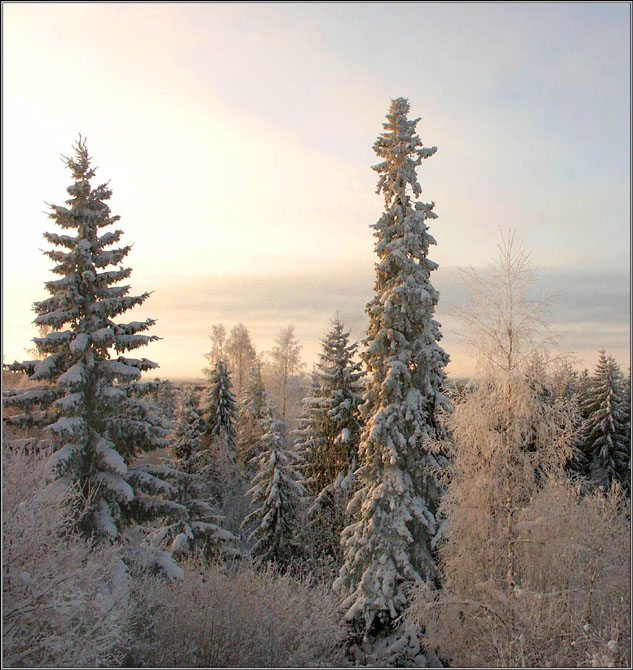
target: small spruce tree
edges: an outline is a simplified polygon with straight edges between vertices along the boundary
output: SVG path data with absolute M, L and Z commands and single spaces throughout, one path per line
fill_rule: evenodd
M 347 475 L 356 468 L 358 447 L 361 426 L 359 410 L 363 390 L 361 380 L 364 374 L 361 370 L 361 363 L 353 360 L 358 343 L 349 343 L 349 331 L 345 331 L 343 324 L 337 317 L 322 342 L 322 352 L 315 371 L 311 395 L 304 400 L 304 414 L 296 434 L 299 439 L 295 449 L 303 454 L 306 462 L 306 485 L 311 492 L 318 495 L 324 488 L 333 484 L 341 472 Z
M 615 360 L 602 349 L 590 386 L 590 390 L 584 408 L 587 418 L 583 427 L 584 437 L 584 452 L 589 460 L 588 475 L 591 481 L 598 485 L 609 487 L 614 480 L 628 490 L 628 483 L 630 452 L 630 443 L 627 439 L 625 398 L 626 394 L 622 372 Z
M 177 415 L 176 423 L 174 431 L 172 447 L 174 454 L 179 460 L 188 458 L 196 454 L 202 447 L 202 439 L 204 431 L 204 421 L 199 411 L 198 406 L 199 400 L 194 390 L 185 395 L 181 402 Z
M 303 411 L 297 421 L 297 428 L 294 433 L 296 439 L 295 448 L 304 463 L 304 471 L 306 487 L 312 495 L 318 494 L 320 484 L 311 476 L 319 460 L 327 451 L 326 418 L 326 410 L 323 403 L 321 383 L 316 365 L 311 374 L 309 393 L 302 400 Z
M 163 519 L 161 525 L 154 530 L 149 539 L 153 546 L 166 549 L 174 556 L 186 554 L 196 549 L 202 549 L 207 557 L 237 553 L 236 546 L 237 538 L 220 524 L 221 516 L 216 508 L 216 502 L 212 493 L 213 485 L 208 475 L 215 470 L 209 465 L 208 450 L 203 449 L 203 433 L 204 423 L 198 411 L 196 394 L 192 392 L 183 399 L 178 414 L 178 420 L 174 434 L 172 449 L 177 462 L 166 459 L 165 478 L 171 483 L 171 490 L 167 492 L 178 505 L 178 513 Z
M 219 359 L 212 370 L 208 372 L 209 380 L 206 403 L 204 407 L 203 416 L 206 422 L 206 435 L 212 440 L 220 440 L 228 449 L 230 454 L 234 456 L 236 445 L 236 432 L 235 427 L 237 408 L 234 396 L 232 392 L 232 385 L 229 373 L 224 361 Z
M 251 548 L 251 555 L 260 563 L 272 560 L 284 562 L 291 558 L 295 547 L 294 537 L 299 504 L 301 499 L 306 493 L 299 470 L 300 461 L 296 453 L 284 447 L 283 431 L 284 427 L 280 421 L 269 420 L 268 430 L 261 440 L 261 453 L 255 457 L 258 469 L 248 493 L 251 497 L 251 510 L 242 523 L 242 528 L 254 527 L 247 540 L 254 543 Z

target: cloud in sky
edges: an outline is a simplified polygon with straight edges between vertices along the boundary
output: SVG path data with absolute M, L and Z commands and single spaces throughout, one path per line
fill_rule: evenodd
M 145 311 L 159 317 L 157 328 L 165 338 L 161 366 L 167 371 L 180 356 L 191 356 L 188 370 L 197 371 L 203 362 L 202 354 L 207 350 L 211 324 L 222 322 L 228 327 L 241 321 L 248 327 L 259 351 L 272 347 L 282 325 L 293 323 L 303 346 L 303 357 L 311 363 L 316 360 L 320 348 L 319 341 L 336 313 L 343 319 L 355 339 L 363 338 L 368 324 L 363 308 L 373 292 L 373 267 L 353 268 L 348 266 L 331 267 L 325 272 L 308 272 L 289 275 L 240 277 L 184 276 L 167 285 L 156 278 L 154 296 Z M 567 274 L 542 270 L 533 288 L 533 295 L 557 294 L 551 301 L 550 323 L 560 351 L 575 352 L 581 365 L 592 367 L 597 359 L 598 348 L 603 346 L 617 357 L 626 370 L 629 353 L 629 278 L 626 273 L 596 274 Z M 448 371 L 455 376 L 471 374 L 473 369 L 468 350 L 461 344 L 459 319 L 454 316 L 465 299 L 463 272 L 454 266 L 438 269 L 432 278 L 441 295 L 436 317 L 442 323 L 443 345 L 453 359 Z M 174 344 L 167 341 L 173 337 L 191 344 L 175 355 Z
M 368 321 L 363 309 L 373 290 L 373 267 L 332 264 L 326 268 L 289 274 L 230 276 L 206 275 L 182 275 L 168 278 L 157 275 L 134 273 L 133 284 L 136 291 L 154 290 L 149 301 L 135 312 L 136 316 L 158 318 L 154 332 L 164 339 L 147 348 L 146 355 L 161 364 L 159 375 L 173 377 L 197 377 L 205 364 L 204 353 L 208 351 L 211 325 L 222 322 L 228 328 L 242 321 L 248 328 L 259 352 L 271 349 L 281 327 L 292 322 L 303 347 L 302 356 L 310 364 L 316 360 L 320 347 L 319 341 L 329 326 L 330 321 L 337 313 L 351 331 L 354 340 L 364 337 Z M 541 269 L 532 290 L 534 296 L 557 293 L 551 302 L 550 322 L 558 343 L 558 350 L 577 353 L 579 365 L 594 367 L 599 347 L 604 347 L 617 357 L 625 370 L 629 356 L 629 278 L 627 273 L 576 274 Z M 441 294 L 436 316 L 442 325 L 442 345 L 452 357 L 448 371 L 453 376 L 465 376 L 473 373 L 473 362 L 459 335 L 461 325 L 456 315 L 465 299 L 464 272 L 458 267 L 440 267 L 431 279 Z M 26 341 L 15 338 L 23 334 L 31 317 L 21 304 L 9 297 L 8 309 L 22 312 L 23 328 L 16 332 L 5 332 L 5 343 L 13 356 L 19 357 Z M 32 284 L 31 290 L 36 297 L 42 288 Z

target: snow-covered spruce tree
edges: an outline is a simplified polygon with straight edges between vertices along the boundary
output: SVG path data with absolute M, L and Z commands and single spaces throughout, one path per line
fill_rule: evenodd
M 584 438 L 583 427 L 588 417 L 586 413 L 586 408 L 590 392 L 591 380 L 588 369 L 584 368 L 577 377 L 576 386 L 576 390 L 574 397 L 578 410 L 576 416 L 577 430 L 573 441 L 572 450 L 572 455 L 566 466 L 567 471 L 576 476 L 580 476 L 586 481 L 589 475 L 590 458 L 585 452 L 586 443 Z
M 129 285 L 116 285 L 130 276 L 132 270 L 119 266 L 132 247 L 107 248 L 120 241 L 122 230 L 103 231 L 120 219 L 112 216 L 108 204 L 111 192 L 107 185 L 91 186 L 94 173 L 84 139 L 75 143 L 75 157 L 64 159 L 74 178 L 65 207 L 54 205 L 49 216 L 63 231 L 59 233 L 46 233 L 45 237 L 56 249 L 44 253 L 56 263 L 53 272 L 60 278 L 44 283 L 50 297 L 34 304 L 36 325 L 51 328 L 44 337 L 34 339 L 38 351 L 46 356 L 42 360 L 11 364 L 8 369 L 26 372 L 31 381 L 41 384 L 10 391 L 4 397 L 5 407 L 20 407 L 24 413 L 7 418 L 10 423 L 35 424 L 46 428 L 51 437 L 54 452 L 49 461 L 57 476 L 80 491 L 77 508 L 84 509 L 76 522 L 84 536 L 113 539 L 134 519 L 142 519 L 171 509 L 168 502 L 143 493 L 144 489 L 159 494 L 167 485 L 144 468 L 134 465 L 135 458 L 142 453 L 167 444 L 166 437 L 169 424 L 159 417 L 152 406 L 142 401 L 142 395 L 157 389 L 161 384 L 140 381 L 141 372 L 156 368 L 157 364 L 144 358 L 130 358 L 121 355 L 155 340 L 157 336 L 144 334 L 155 322 L 151 319 L 118 324 L 113 319 L 130 309 L 144 303 L 150 294 L 129 296 Z
M 237 415 L 237 408 L 234 396 L 232 392 L 232 383 L 225 362 L 220 359 L 211 370 L 207 371 L 209 378 L 206 401 L 202 412 L 206 423 L 205 434 L 212 440 L 220 440 L 228 449 L 233 458 L 236 446 L 236 433 L 235 426 Z
M 360 444 L 359 488 L 350 505 L 357 518 L 342 534 L 345 560 L 334 586 L 344 597 L 347 620 L 362 619 L 367 631 L 378 631 L 398 615 L 406 604 L 404 582 L 438 582 L 438 570 L 430 548 L 436 529 L 435 513 L 440 488 L 434 470 L 438 466 L 429 444 L 436 436 L 435 412 L 447 401 L 442 391 L 448 355 L 439 347 L 440 325 L 432 318 L 439 295 L 430 282 L 430 273 L 438 266 L 427 257 L 430 245 L 435 243 L 426 222 L 437 217 L 431 204 L 414 200 L 422 191 L 415 172 L 423 160 L 435 154 L 436 148 L 424 148 L 415 130 L 418 119 L 408 120 L 409 102 L 402 97 L 392 101 L 383 132 L 378 138 L 373 149 L 383 161 L 373 168 L 380 174 L 377 191 L 385 196 L 386 210 L 374 227 L 377 253 L 375 296 L 366 307 L 370 320 L 363 358 L 370 376 L 361 411 L 366 421 Z
M 269 406 L 269 401 L 262 378 L 260 362 L 255 361 L 250 368 L 245 384 L 244 390 L 240 398 L 237 427 L 237 454 L 241 463 L 248 464 L 259 452 L 261 439 L 267 431 L 271 417 L 271 412 Z
M 148 541 L 151 546 L 167 550 L 172 556 L 179 557 L 196 549 L 201 549 L 207 557 L 238 554 L 236 547 L 237 538 L 228 530 L 221 526 L 222 516 L 217 509 L 211 486 L 206 475 L 207 468 L 204 463 L 205 451 L 199 450 L 179 459 L 175 465 L 169 461 L 164 468 L 166 477 L 177 492 L 173 499 L 179 506 L 179 514 L 163 518 L 162 523 L 149 534 Z
M 285 448 L 283 434 L 285 426 L 281 421 L 269 420 L 268 430 L 261 440 L 261 453 L 255 457 L 258 469 L 248 493 L 251 497 L 251 510 L 242 523 L 242 528 L 247 529 L 255 525 L 247 540 L 254 543 L 251 548 L 251 554 L 258 563 L 269 561 L 285 562 L 291 558 L 295 547 L 293 539 L 298 509 L 301 499 L 306 493 L 299 470 L 300 460 L 295 452 Z
M 584 409 L 587 416 L 583 429 L 584 437 L 584 452 L 589 462 L 588 469 L 588 478 L 597 485 L 609 487 L 614 480 L 628 490 L 628 483 L 630 452 L 630 443 L 626 438 L 626 416 L 624 379 L 620 368 L 614 359 L 601 349 Z
M 163 519 L 161 524 L 150 533 L 148 540 L 152 546 L 164 548 L 176 557 L 201 548 L 207 557 L 223 554 L 235 554 L 236 537 L 220 525 L 221 516 L 217 509 L 212 491 L 213 487 L 212 476 L 218 473 L 213 463 L 214 455 L 204 448 L 204 422 L 198 409 L 198 394 L 191 390 L 182 400 L 178 413 L 171 448 L 177 460 L 165 459 L 165 476 L 176 491 L 174 499 L 181 507 L 179 515 Z
M 176 423 L 173 436 L 172 449 L 175 455 L 179 460 L 188 458 L 197 453 L 202 447 L 202 439 L 205 426 L 204 421 L 199 411 L 198 406 L 199 401 L 196 391 L 190 391 L 184 397 L 181 402 L 176 419 Z
M 162 416 L 166 418 L 173 423 L 176 418 L 177 405 L 176 390 L 173 383 L 169 380 L 162 380 L 162 383 L 158 389 L 152 394 L 154 403 L 159 409 Z M 158 377 L 155 381 L 161 381 Z
M 311 485 L 308 480 L 311 479 L 312 468 L 311 463 L 317 461 L 317 454 L 323 454 L 326 450 L 326 433 L 325 429 L 326 419 L 326 409 L 322 406 L 323 402 L 321 384 L 316 366 L 312 371 L 308 395 L 302 399 L 303 410 L 297 421 L 297 428 L 294 433 L 296 439 L 295 450 L 300 456 L 303 462 L 305 485 L 312 495 L 318 493 L 317 484 Z
M 314 381 L 310 397 L 304 399 L 304 413 L 296 434 L 299 439 L 295 449 L 304 455 L 306 480 L 306 485 L 311 492 L 318 495 L 323 489 L 334 483 L 341 472 L 345 475 L 356 469 L 358 446 L 361 427 L 359 412 L 363 389 L 361 379 L 364 375 L 360 363 L 353 360 L 358 344 L 349 342 L 350 331 L 345 331 L 343 324 L 337 317 L 322 342 L 322 352 L 314 374 Z
M 630 366 L 628 372 L 624 379 L 624 401 L 625 423 L 625 437 L 628 444 L 630 445 L 631 439 L 631 379 Z M 629 475 L 630 473 L 630 458 L 629 460 Z

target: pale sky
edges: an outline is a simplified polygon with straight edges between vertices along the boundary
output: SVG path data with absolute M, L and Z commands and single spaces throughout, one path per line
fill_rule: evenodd
M 419 171 L 424 199 L 436 202 L 431 231 L 438 243 L 430 255 L 441 266 L 432 278 L 441 295 L 437 313 L 455 377 L 473 369 L 455 334 L 454 311 L 462 296 L 458 267 L 487 265 L 496 253 L 500 229 L 515 228 L 542 279 L 539 288 L 560 290 L 551 316 L 561 349 L 577 352 L 580 365 L 593 366 L 602 345 L 628 367 L 630 332 L 630 3 L 341 3 L 295 4 L 3 3 L 3 354 L 6 360 L 23 359 L 35 332 L 31 303 L 45 297 L 43 283 L 52 277 L 42 234 L 54 228 L 45 203 L 62 204 L 71 177 L 60 161 L 81 132 L 97 167 L 97 181 L 111 181 L 113 213 L 120 215 L 124 243 L 135 243 L 128 257 L 134 290 L 155 292 L 134 317 L 158 318 L 154 333 L 164 338 L 143 353 L 160 364 L 160 377 L 199 377 L 213 323 L 246 324 L 258 350 L 270 349 L 280 328 L 294 322 L 306 362 L 312 363 L 331 317 L 338 311 L 357 340 L 365 335 L 364 305 L 373 290 L 373 240 L 369 226 L 381 216 L 382 198 L 376 195 L 373 146 L 392 97 L 408 97 L 422 142 L 439 150 Z

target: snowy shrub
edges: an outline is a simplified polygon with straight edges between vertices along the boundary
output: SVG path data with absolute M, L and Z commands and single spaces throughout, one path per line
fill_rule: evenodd
M 606 496 L 598 494 L 581 498 L 577 487 L 568 482 L 550 484 L 541 490 L 521 513 L 516 525 L 519 533 L 516 567 L 516 602 L 514 627 L 508 616 L 508 599 L 494 579 L 482 580 L 478 557 L 464 558 L 459 568 L 463 582 L 461 587 L 432 594 L 427 590 L 419 590 L 407 615 L 424 633 L 421 639 L 455 667 L 519 666 L 525 667 L 630 667 L 630 510 L 621 492 L 615 486 Z M 501 545 L 504 537 L 500 534 L 488 536 L 487 545 L 491 552 Z
M 65 504 L 72 492 L 59 484 L 46 488 L 42 485 L 48 474 L 43 455 L 26 455 L 20 452 L 5 453 L 3 459 L 3 667 L 89 667 L 115 665 L 122 661 L 127 643 L 128 581 L 121 561 L 114 549 L 91 550 L 91 546 L 73 533 L 64 519 Z
M 147 578 L 136 585 L 138 642 L 133 659 L 136 664 L 149 667 L 340 667 L 344 661 L 343 642 L 345 633 L 332 591 L 324 586 L 309 586 L 306 581 L 280 574 L 271 568 L 257 571 L 247 564 L 234 569 L 225 566 L 204 564 L 193 560 L 185 565 L 185 579 L 180 583 L 172 584 Z

